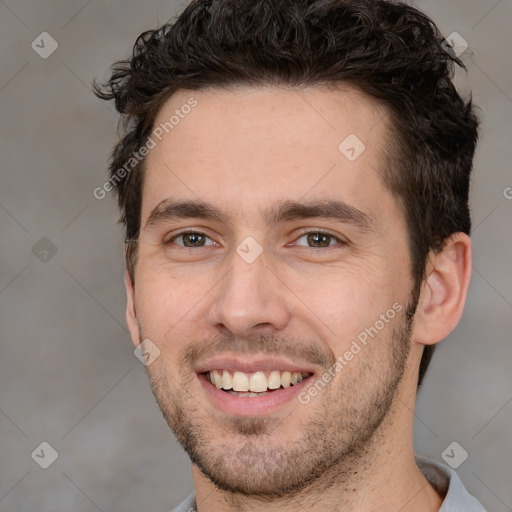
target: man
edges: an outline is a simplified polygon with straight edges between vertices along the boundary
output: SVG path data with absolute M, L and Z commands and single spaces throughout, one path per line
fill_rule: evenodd
M 127 131 L 113 153 L 110 183 L 117 193 L 126 232 L 127 321 L 134 344 L 144 353 L 152 389 L 167 422 L 190 457 L 195 492 L 177 511 L 293 510 L 368 511 L 483 511 L 481 505 L 467 493 L 455 472 L 446 467 L 414 456 L 412 434 L 416 393 L 436 344 L 452 331 L 461 317 L 470 278 L 471 252 L 468 201 L 469 179 L 477 137 L 477 122 L 470 104 L 461 99 L 450 82 L 454 65 L 462 65 L 445 46 L 434 24 L 423 14 L 405 4 L 367 0 L 200 0 L 192 2 L 174 22 L 139 36 L 131 60 L 117 63 L 108 82 L 95 90 L 102 99 L 115 99 Z

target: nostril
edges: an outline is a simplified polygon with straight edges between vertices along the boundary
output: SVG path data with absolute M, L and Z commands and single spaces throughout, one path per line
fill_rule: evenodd
M 272 324 L 271 324 L 267 322 L 263 323 L 259 323 L 253 327 L 255 328 L 253 329 L 267 329 L 272 327 Z

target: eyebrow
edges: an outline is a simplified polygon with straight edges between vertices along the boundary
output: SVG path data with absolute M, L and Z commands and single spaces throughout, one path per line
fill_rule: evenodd
M 327 218 L 343 223 L 352 225 L 364 231 L 375 231 L 375 221 L 370 215 L 342 201 L 336 200 L 327 200 L 304 202 L 297 202 L 287 200 L 273 206 L 262 214 L 263 220 L 269 225 L 275 225 L 283 222 L 311 218 Z M 145 224 L 145 229 L 162 222 L 180 219 L 190 219 L 194 218 L 208 220 L 218 221 L 225 224 L 229 224 L 229 217 L 217 207 L 209 203 L 193 200 L 176 201 L 169 199 L 164 199 L 151 212 Z
M 208 220 L 214 220 L 227 223 L 227 217 L 217 207 L 202 201 L 174 201 L 167 199 L 160 202 L 151 212 L 145 224 L 146 229 L 154 225 L 164 221 L 168 221 L 180 219 L 197 218 Z
M 264 214 L 265 221 L 269 224 L 277 224 L 284 221 L 290 221 L 311 218 L 328 218 L 342 223 L 354 225 L 364 231 L 374 231 L 375 223 L 372 217 L 368 214 L 342 201 L 336 200 L 320 200 L 322 201 L 301 202 L 285 201 L 277 206 L 272 208 Z

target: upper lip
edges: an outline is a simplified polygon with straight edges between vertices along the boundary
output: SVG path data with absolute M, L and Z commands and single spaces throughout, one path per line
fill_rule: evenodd
M 271 370 L 308 373 L 315 373 L 312 367 L 305 364 L 294 363 L 285 359 L 271 358 L 256 358 L 254 357 L 249 360 L 244 360 L 239 357 L 229 356 L 224 356 L 204 360 L 195 366 L 195 370 L 198 374 L 216 370 L 226 370 L 231 372 L 240 371 L 246 373 L 253 373 L 259 371 L 273 371 Z

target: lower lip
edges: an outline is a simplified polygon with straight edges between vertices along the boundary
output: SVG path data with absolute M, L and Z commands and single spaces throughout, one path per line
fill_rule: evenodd
M 306 378 L 301 382 L 287 388 L 282 388 L 264 395 L 251 397 L 237 396 L 221 390 L 209 382 L 204 374 L 199 374 L 198 377 L 202 387 L 209 398 L 217 408 L 228 414 L 239 416 L 259 416 L 271 413 L 295 399 L 302 389 L 307 386 L 311 376 Z

